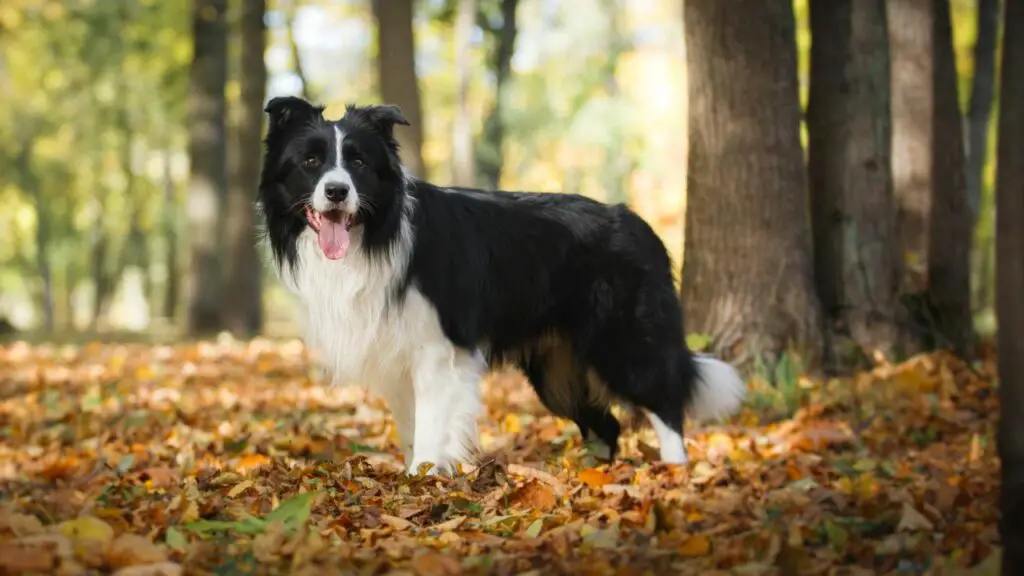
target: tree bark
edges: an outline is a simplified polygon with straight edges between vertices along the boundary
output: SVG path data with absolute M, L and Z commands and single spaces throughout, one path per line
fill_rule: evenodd
M 978 0 L 977 10 L 976 40 L 973 52 L 974 72 L 972 79 L 971 94 L 967 116 L 966 178 L 969 202 L 973 216 L 977 222 L 982 192 L 984 169 L 987 157 L 988 147 L 989 122 L 995 93 L 995 80 L 996 72 L 995 63 L 1000 11 L 999 0 Z
M 194 53 L 190 73 L 190 84 L 188 101 L 190 170 L 188 202 L 190 253 L 190 272 L 187 279 L 189 304 L 187 330 L 192 335 L 210 334 L 221 329 L 221 278 L 222 256 L 219 242 L 221 218 L 220 212 L 226 192 L 226 114 L 225 85 L 227 77 L 227 47 L 226 0 L 195 0 L 193 12 Z
M 496 40 L 491 57 L 491 63 L 495 76 L 495 88 L 494 101 L 484 123 L 481 146 L 478 147 L 476 160 L 481 180 L 487 189 L 499 189 L 504 157 L 504 126 L 503 115 L 505 90 L 511 75 L 511 60 L 514 52 L 517 29 L 516 17 L 519 0 L 501 0 L 501 26 L 489 28 Z
M 933 194 L 929 236 L 927 270 L 929 300 L 935 309 L 939 339 L 937 347 L 950 348 L 963 357 L 970 357 L 974 338 L 970 278 L 973 235 L 973 217 L 969 206 L 965 178 L 965 160 L 962 117 L 958 99 L 957 73 L 953 48 L 952 23 L 949 0 L 934 0 L 934 70 L 933 83 L 934 105 L 932 112 L 933 134 L 931 172 Z
M 899 345 L 898 295 L 899 267 L 891 163 L 891 129 L 889 61 L 885 0 L 811 0 L 810 21 L 812 35 L 810 88 L 807 118 L 809 141 L 809 169 L 816 286 L 827 321 L 839 333 L 850 336 L 865 351 L 878 350 L 892 358 Z
M 928 226 L 932 198 L 931 181 L 931 160 L 933 91 L 932 80 L 933 55 L 932 50 L 932 0 L 903 0 L 887 2 L 887 12 L 890 38 L 893 140 L 893 159 L 892 166 L 895 196 L 897 204 L 897 226 L 900 239 L 900 257 L 904 267 L 900 283 L 905 293 L 923 292 L 927 286 L 925 276 L 927 258 Z
M 893 113 L 893 174 L 898 209 L 897 218 L 904 268 L 902 290 L 916 324 L 920 346 L 927 348 L 951 348 L 961 355 L 969 355 L 973 333 L 970 303 L 970 251 L 972 240 L 972 218 L 967 198 L 961 116 L 957 100 L 957 79 L 953 53 L 949 0 L 903 0 L 888 3 L 889 27 L 892 55 Z
M 1024 350 L 1024 240 L 1024 165 L 1024 108 L 1018 105 L 1000 105 L 998 125 L 999 137 L 997 153 L 996 217 L 998 348 L 998 368 L 1000 380 L 1000 420 L 998 430 L 998 451 L 1001 462 L 1000 530 L 1003 550 L 1002 574 L 1008 576 L 1024 573 L 1024 419 Z M 1024 103 L 1024 0 L 1005 0 L 1004 37 L 1000 103 Z
M 471 187 L 475 185 L 476 175 L 471 112 L 469 108 L 469 92 L 472 75 L 471 42 L 476 20 L 477 8 L 477 0 L 458 0 L 454 33 L 455 55 L 456 99 L 452 129 L 452 184 L 456 186 Z
M 241 64 L 239 70 L 241 97 L 233 125 L 234 147 L 231 162 L 232 169 L 226 217 L 227 225 L 227 256 L 225 287 L 222 306 L 225 328 L 236 334 L 252 336 L 260 332 L 262 325 L 262 313 L 261 268 L 256 246 L 254 199 L 257 188 L 262 155 L 262 138 L 263 105 L 267 75 L 264 57 L 266 49 L 265 28 L 263 21 L 266 5 L 265 0 L 247 0 L 241 7 L 239 26 L 241 45 Z
M 772 360 L 787 346 L 796 346 L 816 360 L 821 334 L 821 309 L 813 288 L 810 225 L 807 212 L 807 189 L 799 133 L 800 114 L 793 6 L 788 0 L 740 0 L 728 3 L 712 0 L 687 0 L 684 10 L 689 87 L 689 158 L 683 282 L 684 305 L 689 331 L 710 334 L 715 352 L 731 356 L 742 353 Z
M 426 176 L 422 155 L 423 129 L 420 96 L 415 67 L 415 45 L 413 29 L 413 0 L 373 0 L 372 5 L 375 18 L 378 24 L 378 83 L 382 101 L 399 106 L 410 125 L 396 128 L 396 138 L 399 143 L 404 167 L 415 176 L 422 178 Z

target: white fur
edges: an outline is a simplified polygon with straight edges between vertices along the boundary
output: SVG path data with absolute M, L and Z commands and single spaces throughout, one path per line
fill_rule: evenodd
M 334 166 L 322 175 L 314 190 L 311 201 L 313 209 L 319 212 L 325 212 L 338 209 L 354 215 L 358 211 L 359 203 L 359 197 L 353 180 L 349 172 L 344 169 L 342 161 L 342 146 L 345 135 L 338 127 L 334 127 L 335 136 L 334 157 Z M 333 202 L 328 200 L 325 193 L 326 184 L 346 184 L 349 188 L 349 192 L 343 202 Z
M 695 357 L 698 375 L 698 380 L 692 401 L 687 411 L 688 416 L 697 420 L 708 420 L 721 418 L 733 414 L 739 410 L 745 395 L 746 389 L 745 383 L 732 365 L 710 356 L 699 355 Z
M 414 472 L 421 463 L 432 462 L 436 471 L 450 471 L 457 462 L 469 463 L 477 443 L 477 418 L 482 410 L 478 385 L 486 367 L 480 354 L 457 349 L 444 335 L 435 307 L 413 286 L 403 302 L 388 301 L 394 285 L 404 274 L 412 250 L 413 233 L 409 219 L 410 202 L 396 246 L 387 258 L 368 259 L 360 248 L 361 228 L 352 229 L 352 245 L 346 257 L 331 261 L 322 254 L 312 230 L 303 231 L 298 240 L 298 264 L 293 275 L 286 266 L 280 273 L 282 281 L 299 300 L 306 343 L 331 376 L 331 383 L 338 386 L 361 385 L 382 396 L 392 411 L 401 440 L 407 466 Z
M 681 432 L 673 429 L 664 422 L 654 412 L 646 411 L 649 420 L 659 440 L 660 458 L 662 462 L 676 464 L 684 464 L 688 462 L 688 455 L 686 450 Z

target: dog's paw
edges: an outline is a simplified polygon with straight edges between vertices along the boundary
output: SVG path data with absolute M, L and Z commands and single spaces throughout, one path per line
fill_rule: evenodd
M 427 461 L 420 461 L 414 460 L 408 467 L 408 474 L 414 476 L 418 475 L 431 476 L 437 476 L 439 475 L 452 476 L 456 468 L 453 462 L 445 461 L 438 463 Z

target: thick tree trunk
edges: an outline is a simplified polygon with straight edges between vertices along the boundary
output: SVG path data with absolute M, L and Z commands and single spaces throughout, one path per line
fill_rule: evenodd
M 809 166 L 816 284 L 826 318 L 838 333 L 851 336 L 866 353 L 877 349 L 891 358 L 899 345 L 898 284 L 900 271 L 891 167 L 891 130 L 889 62 L 885 0 L 812 0 L 809 8 L 812 36 L 810 90 L 807 118 L 809 138 Z
M 969 201 L 973 217 L 977 220 L 982 192 L 984 168 L 987 159 L 990 116 L 994 99 L 996 70 L 995 63 L 1000 11 L 999 0 L 977 0 L 977 11 L 976 40 L 973 52 L 974 70 L 971 89 L 971 96 L 967 116 L 966 178 Z
M 934 71 L 933 82 L 934 104 L 932 112 L 933 138 L 931 172 L 933 193 L 929 240 L 927 254 L 928 297 L 935 309 L 939 339 L 938 346 L 951 348 L 966 358 L 972 354 L 973 330 L 970 277 L 973 234 L 973 218 L 968 202 L 965 178 L 965 161 L 962 116 L 958 101 L 957 74 L 953 45 L 952 23 L 949 0 L 934 0 Z
M 484 186 L 490 189 L 499 189 L 504 157 L 504 123 L 503 119 L 504 95 L 508 81 L 511 76 L 511 61 L 514 51 L 517 30 L 516 17 L 519 0 L 501 0 L 501 25 L 490 30 L 496 39 L 491 58 L 491 65 L 495 75 L 495 87 L 494 102 L 484 123 L 481 146 L 477 149 L 477 165 Z
M 241 63 L 239 70 L 241 97 L 233 128 L 234 144 L 231 179 L 227 209 L 227 263 L 223 307 L 225 328 L 235 333 L 250 336 L 257 334 L 262 326 L 261 266 L 257 252 L 253 204 L 257 188 L 262 150 L 263 105 L 267 75 L 264 57 L 266 49 L 265 29 L 263 18 L 266 7 L 265 0 L 247 0 L 242 6 L 240 15 Z
M 455 52 L 456 99 L 452 130 L 452 185 L 470 187 L 475 185 L 476 170 L 475 163 L 471 112 L 469 108 L 469 91 L 472 74 L 471 41 L 475 25 L 477 10 L 477 0 L 458 0 L 454 34 Z
M 998 451 L 1001 461 L 1000 533 L 1004 552 L 1002 574 L 1009 576 L 1024 573 L 1024 419 L 1020 418 L 1024 411 L 1024 297 L 1024 225 L 1024 162 L 1024 109 L 1019 105 L 1002 105 L 999 112 L 999 140 L 997 152 L 997 261 L 998 368 L 1000 380 L 1000 419 L 998 435 Z M 1004 38 L 1000 103 L 1024 103 L 1024 0 L 1005 0 Z
M 961 117 L 957 100 L 957 84 L 948 0 L 903 0 L 888 3 L 889 27 L 892 57 L 893 109 L 893 172 L 904 270 L 902 288 L 917 328 L 920 343 L 924 348 L 948 347 L 963 355 L 969 354 L 973 331 L 970 304 L 970 257 L 972 218 L 967 199 Z
M 381 97 L 384 102 L 399 106 L 411 126 L 396 128 L 396 137 L 402 150 L 401 155 L 405 168 L 414 175 L 421 178 L 426 176 L 422 156 L 423 128 L 419 89 L 415 67 L 415 45 L 413 29 L 414 0 L 373 0 L 373 10 L 378 26 L 378 83 Z
M 688 330 L 712 335 L 717 353 L 761 355 L 769 360 L 791 344 L 815 355 L 821 345 L 821 310 L 813 287 L 810 225 L 807 210 L 807 187 L 799 138 L 800 107 L 798 102 L 794 13 L 788 0 L 740 0 L 728 3 L 712 0 L 687 0 L 684 9 L 689 86 L 689 155 L 685 261 L 683 271 L 683 292 Z
M 925 277 L 927 257 L 928 227 L 932 199 L 931 180 L 931 160 L 933 92 L 932 79 L 933 56 L 932 51 L 932 0 L 902 0 L 887 2 L 891 58 L 893 145 L 892 149 L 894 190 L 897 206 L 897 225 L 900 238 L 900 258 L 904 265 L 901 284 L 905 293 L 923 292 L 927 286 Z
M 220 251 L 220 214 L 226 189 L 226 105 L 224 92 L 227 75 L 227 47 L 226 0 L 195 0 L 193 11 L 194 54 L 191 67 L 188 103 L 189 119 L 189 154 L 191 171 L 189 180 L 188 209 L 190 252 L 190 271 L 188 275 L 188 332 L 193 335 L 207 334 L 221 329 L 221 270 L 224 255 Z

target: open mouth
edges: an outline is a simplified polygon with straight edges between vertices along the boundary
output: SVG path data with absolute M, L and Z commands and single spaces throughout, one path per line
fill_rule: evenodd
M 317 233 L 318 243 L 325 256 L 329 259 L 334 260 L 343 258 L 346 254 L 350 244 L 350 230 L 355 223 L 354 215 L 338 210 L 333 210 L 325 212 L 318 212 L 307 206 L 305 212 L 307 223 Z

